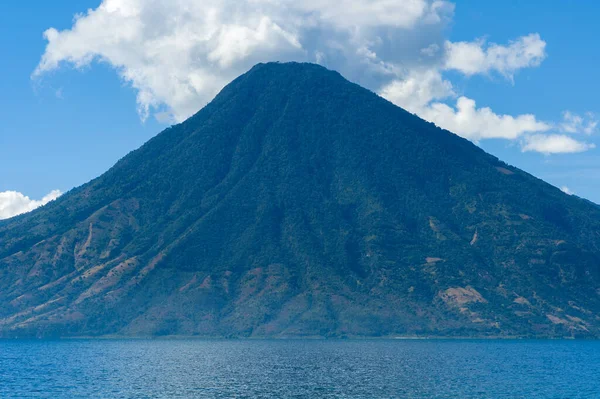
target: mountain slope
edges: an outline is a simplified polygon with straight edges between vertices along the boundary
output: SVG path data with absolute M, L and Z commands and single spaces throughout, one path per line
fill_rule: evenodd
M 600 336 L 600 209 L 595 204 L 573 197 L 493 157 L 467 141 L 422 120 L 321 67 L 309 64 L 260 64 L 225 88 L 210 105 L 182 124 L 169 128 L 117 163 L 108 173 L 32 213 L 0 223 L 0 335 L 7 336 L 141 335 L 258 336 L 383 336 L 402 335 L 477 336 Z

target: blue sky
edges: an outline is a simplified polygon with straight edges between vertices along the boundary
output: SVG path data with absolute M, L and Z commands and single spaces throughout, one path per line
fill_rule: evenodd
M 544 120 L 552 120 L 566 110 L 579 113 L 600 113 L 600 98 L 596 95 L 600 90 L 600 82 L 595 73 L 600 62 L 600 43 L 594 39 L 599 33 L 597 18 L 600 12 L 600 3 L 588 0 L 575 2 L 567 1 L 528 1 L 485 2 L 470 0 L 458 2 L 451 34 L 452 40 L 467 40 L 485 35 L 497 42 L 501 43 L 528 32 L 538 32 L 547 43 L 547 57 L 538 68 L 521 71 L 516 77 L 514 84 L 502 80 L 477 77 L 463 80 L 463 90 L 480 103 L 488 105 L 497 112 L 512 114 L 527 112 L 532 113 Z M 576 154 L 564 154 L 550 155 L 523 153 L 509 143 L 491 140 L 479 142 L 482 148 L 508 162 L 559 187 L 567 186 L 578 195 L 600 203 L 600 155 L 598 149 Z M 589 141 L 598 143 L 597 138 L 592 136 Z
M 0 48 L 5 56 L 0 64 L 0 118 L 0 208 L 10 206 L 14 213 L 32 208 L 53 189 L 65 192 L 103 173 L 118 160 L 169 125 L 186 117 L 206 103 L 223 85 L 258 61 L 291 60 L 320 62 L 418 114 L 477 142 L 484 150 L 555 185 L 600 204 L 600 160 L 595 122 L 600 110 L 600 82 L 596 77 L 600 5 L 591 1 L 524 1 L 487 2 L 466 0 L 439 2 L 415 0 L 428 8 L 414 9 L 407 0 L 399 0 L 396 8 L 382 9 L 352 0 L 333 2 L 296 1 L 294 8 L 272 6 L 248 6 L 245 1 L 216 0 L 217 18 L 200 3 L 192 0 L 64 0 L 60 2 L 6 2 L 0 5 Z M 477 102 L 474 114 L 465 119 L 456 110 L 461 97 Z M 479 110 L 489 106 L 491 114 L 514 116 L 507 131 Z M 415 103 L 418 93 L 437 93 Z M 425 76 L 432 77 L 430 86 L 424 86 Z M 533 120 L 518 119 L 519 115 L 531 115 Z M 44 32 L 51 27 L 57 29 L 45 37 Z M 447 104 L 443 112 L 434 104 Z M 484 54 L 485 60 L 469 57 Z M 76 25 L 74 15 L 81 14 Z M 571 119 L 563 119 L 568 110 Z
M 82 184 L 102 173 L 119 159 L 164 128 L 151 120 L 142 124 L 135 110 L 135 93 L 120 80 L 110 68 L 100 65 L 80 70 L 65 69 L 51 74 L 40 81 L 32 81 L 30 76 L 38 63 L 46 45 L 42 33 L 51 26 L 70 28 L 74 14 L 98 5 L 99 1 L 64 1 L 59 2 L 35 2 L 36 13 L 23 3 L 9 2 L 0 5 L 0 29 L 5 30 L 0 37 L 0 47 L 6 56 L 0 64 L 0 89 L 4 94 L 0 99 L 0 113 L 2 121 L 0 137 L 0 191 L 14 190 L 38 199 L 54 189 L 65 191 Z

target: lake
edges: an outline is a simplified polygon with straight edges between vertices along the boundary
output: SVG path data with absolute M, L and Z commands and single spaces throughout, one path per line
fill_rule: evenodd
M 535 398 L 600 398 L 600 342 L 579 341 L 372 340 L 360 341 L 241 340 L 237 341 L 167 340 L 73 340 L 69 341 L 0 341 L 0 398 L 227 398 Z

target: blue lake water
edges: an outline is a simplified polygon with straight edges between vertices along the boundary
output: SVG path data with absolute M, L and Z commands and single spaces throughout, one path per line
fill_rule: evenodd
M 75 340 L 71 341 L 0 341 L 0 398 L 69 398 L 469 398 L 600 398 L 600 342 L 558 341 L 448 341 L 444 340 L 294 341 L 104 340 Z

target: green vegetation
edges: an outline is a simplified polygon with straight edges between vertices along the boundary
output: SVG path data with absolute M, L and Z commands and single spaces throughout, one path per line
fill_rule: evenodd
M 0 224 L 0 336 L 144 335 L 251 336 L 380 336 L 413 335 L 459 336 L 600 337 L 600 207 L 570 195 L 496 159 L 466 140 L 426 122 L 328 70 L 312 64 L 260 64 L 225 88 L 210 105 L 182 124 L 169 128 L 117 163 L 109 172 L 41 209 Z

